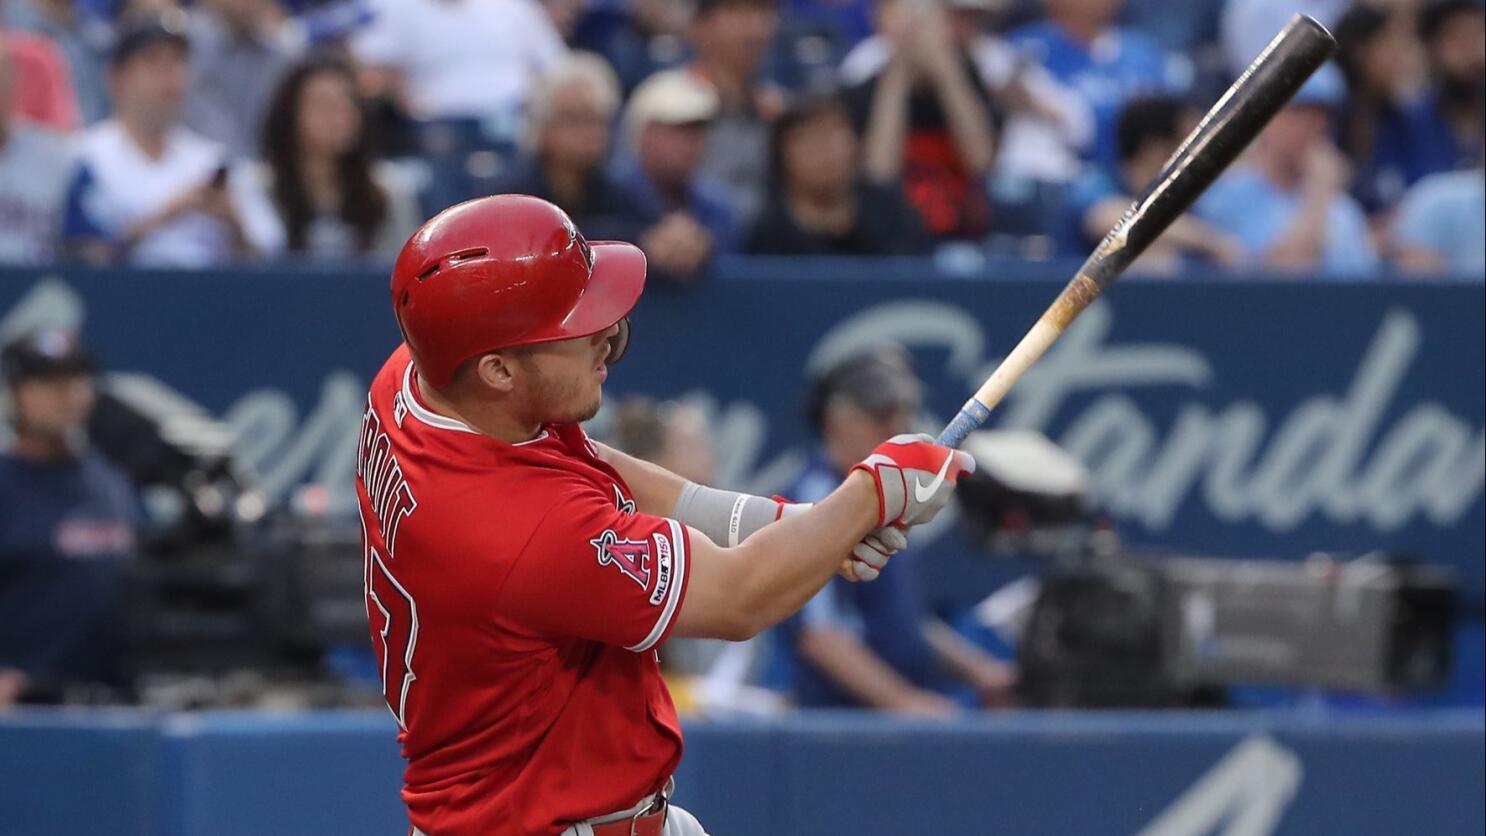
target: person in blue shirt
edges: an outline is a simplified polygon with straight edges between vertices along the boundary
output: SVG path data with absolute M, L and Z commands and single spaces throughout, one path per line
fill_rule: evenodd
M 1349 174 L 1347 162 L 1328 138 L 1328 121 L 1341 100 L 1342 84 L 1339 72 L 1328 64 L 1319 70 L 1255 140 L 1246 158 L 1229 169 L 1195 204 L 1197 216 L 1235 237 L 1242 246 L 1241 267 L 1338 279 L 1368 278 L 1377 274 L 1380 262 L 1365 215 L 1356 200 L 1347 193 Z
M 1096 166 L 1088 166 L 1084 174 L 1073 183 L 1065 200 L 1069 230 L 1065 254 L 1082 258 L 1091 251 L 1162 168 L 1201 117 L 1194 107 L 1179 98 L 1162 96 L 1134 98 L 1123 107 L 1116 130 L 1120 163 L 1118 177 L 1110 176 Z M 1135 274 L 1173 276 L 1185 267 L 1206 264 L 1234 267 L 1241 261 L 1241 245 L 1226 232 L 1187 213 L 1175 220 L 1129 269 Z
M 1486 208 L 1486 171 L 1478 167 L 1471 170 L 1436 174 L 1426 178 L 1410 190 L 1397 211 L 1392 232 L 1393 258 L 1400 268 L 1411 273 L 1438 274 L 1447 272 L 1479 281 L 1486 280 Z
M 1085 98 L 1095 114 L 1096 128 L 1092 147 L 1085 149 L 1085 156 L 1113 172 L 1117 164 L 1115 124 L 1122 105 L 1135 96 L 1162 93 L 1183 93 L 1191 82 L 1191 68 L 1165 53 L 1153 39 L 1115 23 L 1123 4 L 1122 0 L 1044 0 L 1047 17 L 1012 31 L 1012 40 L 1063 84 L 1073 89 Z
M 624 113 L 622 128 L 629 155 L 616 166 L 615 179 L 633 216 L 646 226 L 635 242 L 645 251 L 654 275 L 671 280 L 688 280 L 698 275 L 714 256 L 738 252 L 742 232 L 726 186 L 699 171 L 710 125 L 719 113 L 720 101 L 712 85 L 686 68 L 659 72 L 637 88 Z
M 32 692 L 54 692 L 73 683 L 118 684 L 124 563 L 135 553 L 136 500 L 131 486 L 121 472 L 88 446 L 85 427 L 94 401 L 93 360 L 68 331 L 44 330 L 23 336 L 6 346 L 1 357 L 10 400 L 11 446 L 0 455 L 0 591 L 0 670 L 7 681 L 24 680 Z
M 851 583 L 836 577 L 797 614 L 773 632 L 777 659 L 801 707 L 860 707 L 914 714 L 945 715 L 958 712 L 965 703 L 989 706 L 1006 705 L 1014 679 L 1011 669 L 971 644 L 923 609 L 912 555 L 906 550 L 872 582 Z M 894 435 L 910 431 L 921 405 L 921 387 L 902 348 L 886 346 L 851 354 L 825 371 L 814 383 L 808 413 L 822 445 L 807 467 L 785 495 L 797 502 L 823 498 L 849 468 L 854 455 Z

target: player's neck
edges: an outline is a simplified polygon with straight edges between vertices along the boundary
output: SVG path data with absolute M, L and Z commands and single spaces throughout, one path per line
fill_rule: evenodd
M 541 425 L 527 425 L 493 406 L 470 402 L 457 403 L 423 381 L 420 374 L 417 381 L 419 398 L 428 409 L 444 417 L 458 421 L 477 432 L 507 443 L 519 443 L 531 440 L 541 433 Z

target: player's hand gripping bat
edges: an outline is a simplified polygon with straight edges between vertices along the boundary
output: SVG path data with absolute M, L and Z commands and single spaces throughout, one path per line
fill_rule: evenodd
M 1169 159 L 1157 177 L 1114 226 L 1068 284 L 937 439 L 939 444 L 958 448 L 968 434 L 980 426 L 1013 385 L 1096 297 L 1115 280 L 1174 220 L 1178 218 L 1255 137 L 1335 49 L 1335 40 L 1323 26 L 1308 16 L 1296 15 L 1223 95 Z

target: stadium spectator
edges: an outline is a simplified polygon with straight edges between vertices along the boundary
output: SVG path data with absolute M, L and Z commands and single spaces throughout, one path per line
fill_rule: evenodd
M 540 79 L 534 90 L 522 154 L 512 162 L 510 171 L 497 183 L 494 192 L 528 194 L 547 199 L 563 207 L 582 230 L 596 240 L 638 240 L 645 225 L 607 167 L 612 147 L 611 127 L 621 102 L 617 79 L 602 58 L 590 53 L 578 52 Z
M 1005 120 L 995 148 L 995 172 L 998 177 L 1054 182 L 1067 182 L 1079 172 L 1079 153 L 1093 138 L 1093 113 L 1083 98 L 1054 79 L 1045 69 L 1023 60 L 1011 43 L 988 32 L 997 0 L 947 0 L 949 31 L 957 45 L 974 65 L 981 83 Z M 855 86 L 881 73 L 894 51 L 894 38 L 881 32 L 856 45 L 841 64 L 841 83 Z M 912 12 L 912 0 L 879 0 L 875 18 L 880 25 L 901 29 Z
M 8 615 L 0 624 L 0 677 L 11 681 L 8 690 L 53 691 L 78 682 L 117 683 L 123 562 L 134 554 L 138 502 L 125 476 L 87 444 L 86 426 L 94 400 L 94 362 L 71 333 L 47 329 L 24 335 L 8 344 L 0 355 L 10 402 L 9 419 L 14 438 L 0 458 L 0 582 L 0 605 Z
M 1046 18 L 1017 28 L 1011 38 L 1062 83 L 1078 92 L 1095 112 L 1095 133 L 1087 156 L 1112 171 L 1116 166 L 1115 123 L 1122 104 L 1138 95 L 1184 92 L 1191 83 L 1191 65 L 1183 60 L 1167 56 L 1156 42 L 1143 33 L 1115 24 L 1123 4 L 1122 0 L 1044 0 Z
M 726 185 L 739 218 L 745 223 L 755 217 L 762 204 L 767 157 L 768 125 L 784 108 L 783 92 L 762 80 L 759 72 L 776 34 L 778 23 L 777 0 L 697 0 L 697 8 L 689 31 L 694 54 L 689 70 L 711 84 L 719 101 L 718 112 L 711 122 L 699 168 L 703 174 Z
M 283 245 L 271 208 L 253 199 L 258 195 L 245 171 L 232 171 L 225 149 L 178 124 L 186 88 L 186 57 L 188 46 L 183 23 L 177 15 L 131 17 L 124 21 L 111 60 L 110 83 L 115 116 L 89 129 L 80 141 L 80 167 L 69 189 L 63 229 L 64 243 L 76 257 L 107 264 L 122 258 L 137 264 L 201 268 L 239 258 L 274 254 Z
M 683 478 L 699 484 L 715 485 L 717 481 L 717 460 L 705 414 L 693 405 L 674 401 L 659 403 L 645 396 L 632 396 L 618 403 L 615 408 L 612 426 L 613 445 L 629 454 L 661 466 Z
M 719 112 L 719 97 L 708 83 L 687 69 L 674 69 L 655 74 L 635 91 L 624 113 L 623 128 L 632 159 L 619 167 L 617 177 L 633 215 L 646 226 L 637 241 L 648 257 L 654 275 L 674 280 L 692 279 L 716 255 L 737 252 L 739 233 L 737 215 L 725 188 L 702 172 L 700 164 L 712 125 Z
M 42 264 L 52 260 L 60 231 L 61 214 L 66 188 L 73 164 L 62 137 L 13 117 L 10 106 L 16 83 L 7 52 L 0 50 L 0 264 Z
M 1394 223 L 1392 243 L 1394 258 L 1400 268 L 1409 272 L 1435 274 L 1447 272 L 1481 281 L 1486 278 L 1486 196 L 1486 170 L 1479 167 L 1472 170 L 1434 174 L 1419 182 L 1409 191 L 1398 210 Z
M 1338 44 L 1336 62 L 1347 82 L 1348 95 L 1339 117 L 1339 147 L 1357 167 L 1352 192 L 1370 216 L 1395 206 L 1408 184 L 1413 155 L 1406 104 L 1417 92 L 1423 63 L 1410 14 L 1358 4 L 1344 14 L 1334 29 Z
M 10 0 L 4 5 L 9 25 L 45 36 L 53 41 L 65 59 L 83 124 L 92 124 L 106 117 L 108 110 L 108 100 L 105 82 L 105 60 L 112 33 L 107 24 L 86 14 L 75 0 Z
M 1356 0 L 1227 0 L 1220 22 L 1220 36 L 1229 73 L 1236 78 L 1283 28 L 1295 13 L 1308 14 L 1330 29 Z
M 1380 265 L 1361 206 L 1347 193 L 1348 163 L 1328 138 L 1328 119 L 1342 100 L 1343 84 L 1339 72 L 1328 64 L 1313 76 L 1254 142 L 1247 163 L 1239 163 L 1222 176 L 1196 204 L 1196 215 L 1235 236 L 1241 242 L 1243 266 L 1288 272 L 1311 271 L 1327 278 L 1357 278 L 1374 273 Z
M 629 0 L 624 5 L 624 15 L 614 25 L 600 29 L 583 45 L 604 56 L 615 72 L 627 97 L 643 80 L 656 72 L 678 66 L 685 58 L 685 37 L 691 20 L 693 5 L 690 0 Z
M 881 58 L 874 74 L 866 57 L 847 62 L 867 78 L 849 89 L 847 94 L 855 122 L 864 133 L 864 168 L 869 179 L 879 182 L 901 182 L 904 193 L 920 215 L 926 231 L 937 239 L 980 239 L 990 230 L 990 203 L 984 185 L 995 151 L 990 99 L 969 56 L 956 41 L 947 14 L 937 5 L 895 0 L 880 0 L 876 8 Z
M 375 18 L 351 40 L 353 54 L 368 69 L 364 75 L 368 94 L 399 100 L 409 114 L 426 119 L 472 118 L 518 120 L 532 83 L 566 56 L 566 45 L 537 0 L 368 0 Z
M 422 219 L 413 185 L 395 164 L 374 159 L 351 67 L 335 57 L 313 57 L 290 67 L 269 103 L 263 128 L 263 163 L 254 170 L 255 181 L 277 213 L 287 251 L 318 259 L 355 258 L 371 254 L 394 257 Z
M 0 28 L 0 47 L 7 52 L 15 81 L 10 109 L 12 114 L 56 131 L 65 132 L 75 129 L 80 121 L 77 100 L 66 64 L 57 47 L 49 38 L 6 28 Z
M 1117 179 L 1092 166 L 1070 190 L 1067 202 L 1074 229 L 1066 254 L 1080 258 L 1088 253 L 1120 219 L 1136 197 L 1157 175 L 1201 116 L 1194 108 L 1180 99 L 1169 97 L 1142 97 L 1131 100 L 1123 107 L 1117 127 L 1117 144 L 1120 162 Z M 1242 249 L 1237 239 L 1188 213 L 1177 219 L 1145 252 L 1130 270 L 1150 275 L 1174 275 L 1191 261 L 1213 263 L 1233 268 L 1242 262 Z
M 265 109 L 281 75 L 302 48 L 302 34 L 284 14 L 275 0 L 199 0 L 192 8 L 189 25 L 190 50 L 188 93 L 185 112 L 185 124 L 201 135 L 225 146 L 232 158 L 251 159 L 257 154 Z
M 1420 11 L 1419 33 L 1424 43 L 1430 69 L 1430 90 L 1418 101 L 1415 109 L 1412 141 L 1414 153 L 1410 184 L 1429 174 L 1472 167 L 1481 162 L 1482 138 L 1486 125 L 1486 9 L 1479 0 L 1431 0 Z
M 860 144 L 845 103 L 835 96 L 808 98 L 792 106 L 775 122 L 771 133 L 770 190 L 764 211 L 753 227 L 746 248 L 748 253 L 772 255 L 904 255 L 927 253 L 928 244 L 916 212 L 907 204 L 896 182 L 872 182 L 862 175 Z
M 837 576 L 796 615 L 775 630 L 776 647 L 792 677 L 796 698 L 802 707 L 865 707 L 912 714 L 949 715 L 961 709 L 951 692 L 985 706 L 1006 705 L 1014 678 L 1011 670 L 926 613 L 920 600 L 914 553 L 904 550 L 873 582 L 852 584 Z M 813 383 L 808 414 L 822 446 L 786 495 L 798 502 L 818 500 L 838 484 L 857 454 L 896 434 L 910 431 L 921 405 L 921 387 L 903 350 L 887 346 L 851 354 L 827 369 Z

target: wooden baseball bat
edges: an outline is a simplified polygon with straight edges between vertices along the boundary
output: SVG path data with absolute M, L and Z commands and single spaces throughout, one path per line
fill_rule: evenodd
M 1261 131 L 1333 51 L 1337 43 L 1328 31 L 1312 17 L 1297 14 L 1223 95 L 1177 149 L 1154 180 L 1123 215 L 1035 324 L 940 434 L 937 443 L 957 448 L 969 433 L 981 426 L 1012 386 L 1064 331 L 1175 219 L 1179 217 Z

